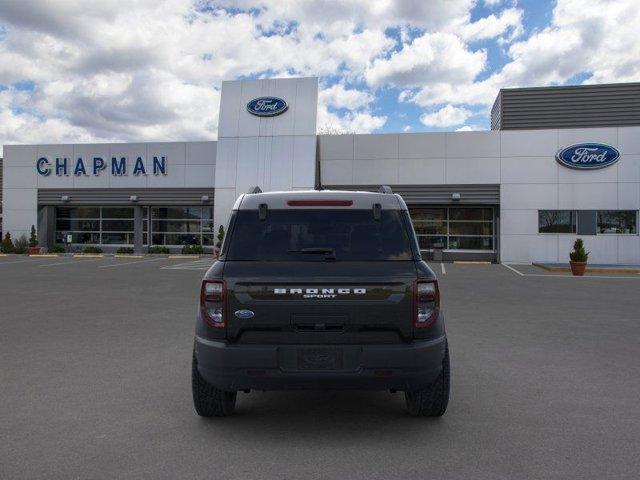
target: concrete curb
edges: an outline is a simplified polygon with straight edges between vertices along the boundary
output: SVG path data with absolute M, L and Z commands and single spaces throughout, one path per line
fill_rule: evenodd
M 459 261 L 455 261 L 452 263 L 457 264 L 467 264 L 486 265 L 490 265 L 493 263 L 489 261 L 474 261 L 470 260 L 466 261 L 460 260 Z
M 73 254 L 73 257 L 76 258 L 104 258 L 104 254 Z
M 589 267 L 588 264 L 585 273 L 612 274 L 618 274 L 622 273 L 627 274 L 640 274 L 640 268 L 619 268 L 597 267 Z M 571 272 L 571 268 L 562 266 L 552 266 L 534 262 L 532 265 L 547 271 L 552 272 L 562 273 L 567 272 Z

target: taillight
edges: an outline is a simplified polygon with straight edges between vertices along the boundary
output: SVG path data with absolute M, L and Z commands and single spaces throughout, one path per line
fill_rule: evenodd
M 200 307 L 203 318 L 211 327 L 218 328 L 223 328 L 225 325 L 226 314 L 225 310 L 226 296 L 226 287 L 224 281 L 214 280 L 203 280 L 201 289 L 200 302 Z
M 414 286 L 414 324 L 416 328 L 424 328 L 430 326 L 437 318 L 439 314 L 440 304 L 440 299 L 438 285 L 436 280 L 417 280 Z

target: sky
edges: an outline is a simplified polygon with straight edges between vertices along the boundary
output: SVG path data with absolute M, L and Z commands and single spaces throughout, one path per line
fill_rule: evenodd
M 511 87 L 640 81 L 640 6 L 637 0 L 129 0 L 3 0 L 0 4 L 0 144 L 216 140 L 221 84 L 223 80 L 304 76 L 319 76 L 318 131 L 347 133 L 489 130 L 489 113 L 499 89 Z

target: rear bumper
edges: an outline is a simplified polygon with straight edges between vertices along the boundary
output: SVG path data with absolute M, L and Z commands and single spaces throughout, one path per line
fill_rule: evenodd
M 446 337 L 397 345 L 237 345 L 214 341 L 195 336 L 195 354 L 199 372 L 206 381 L 222 390 L 233 391 L 248 389 L 267 390 L 312 389 L 354 389 L 383 390 L 392 389 L 410 391 L 424 388 L 441 373 L 446 344 Z

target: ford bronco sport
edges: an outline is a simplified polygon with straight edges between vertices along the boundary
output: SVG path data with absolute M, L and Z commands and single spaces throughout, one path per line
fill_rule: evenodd
M 237 391 L 300 389 L 359 389 L 404 391 L 408 411 L 415 416 L 442 416 L 448 404 L 450 377 L 449 354 L 438 285 L 435 275 L 421 257 L 406 205 L 401 197 L 382 186 L 380 193 L 340 191 L 306 191 L 245 194 L 236 201 L 218 260 L 210 268 L 202 281 L 193 352 L 192 389 L 195 411 L 202 416 L 224 416 L 233 413 Z

